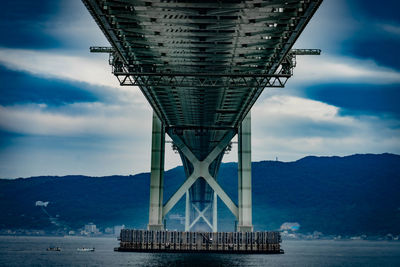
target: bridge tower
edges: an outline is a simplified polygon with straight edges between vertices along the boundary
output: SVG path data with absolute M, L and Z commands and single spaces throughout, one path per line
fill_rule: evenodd
M 160 120 L 155 113 L 153 113 L 152 124 L 152 130 L 151 165 L 150 185 L 149 210 L 149 219 L 148 230 L 164 230 L 163 219 L 163 202 L 164 170 L 165 144 L 165 128 L 163 124 Z
M 237 231 L 242 232 L 253 232 L 252 217 L 252 195 L 251 172 L 251 114 L 250 111 L 242 122 L 238 129 L 238 222 Z
M 200 162 L 182 141 L 178 135 L 170 133 L 170 135 L 178 149 L 182 159 L 187 179 L 169 200 L 163 206 L 163 185 L 164 181 L 163 177 L 164 167 L 165 127 L 155 113 L 153 113 L 152 126 L 152 142 L 151 165 L 150 192 L 149 223 L 148 230 L 159 230 L 164 229 L 163 221 L 164 217 L 184 195 L 186 199 L 185 204 L 185 231 L 190 231 L 201 218 L 206 223 L 213 232 L 217 232 L 217 202 L 218 196 L 224 202 L 236 218 L 238 222 L 237 230 L 243 232 L 249 232 L 253 231 L 252 220 L 251 163 L 251 116 L 249 112 L 238 129 L 238 207 L 230 198 L 218 183 L 216 178 L 220 164 L 226 148 L 236 133 L 235 131 L 230 131 L 208 156 Z M 190 194 L 190 190 L 193 184 L 200 181 L 207 184 L 212 189 L 213 199 L 204 205 L 200 205 Z

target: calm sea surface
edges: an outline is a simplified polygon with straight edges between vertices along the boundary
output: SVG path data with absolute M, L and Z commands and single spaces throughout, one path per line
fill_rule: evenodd
M 345 241 L 284 241 L 282 246 L 285 251 L 284 255 L 234 255 L 212 254 L 172 254 L 124 253 L 114 252 L 113 248 L 118 246 L 117 240 L 112 238 L 56 237 L 10 237 L 0 236 L 0 266 L 200 266 L 204 267 L 215 266 L 392 266 L 400 266 L 400 242 Z M 77 247 L 96 247 L 96 252 L 78 252 Z M 50 246 L 60 246 L 63 250 L 59 252 L 45 250 Z

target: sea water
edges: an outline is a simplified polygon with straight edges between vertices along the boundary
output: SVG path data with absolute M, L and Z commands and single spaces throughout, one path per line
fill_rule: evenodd
M 204 267 L 217 266 L 391 266 L 400 266 L 400 242 L 378 241 L 333 241 L 327 240 L 305 241 L 283 241 L 282 247 L 286 252 L 282 255 L 246 255 L 224 254 L 179 254 L 157 253 L 130 253 L 114 252 L 113 248 L 118 246 L 118 241 L 114 238 L 63 237 L 22 237 L 0 236 L 0 266 L 200 266 Z M 76 250 L 83 247 L 88 248 L 95 247 L 95 252 L 82 252 Z M 46 251 L 46 248 L 55 246 L 61 247 L 62 251 Z

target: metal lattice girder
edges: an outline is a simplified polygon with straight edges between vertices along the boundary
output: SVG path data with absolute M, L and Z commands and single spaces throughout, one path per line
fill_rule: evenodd
M 120 82 L 120 85 L 129 86 L 153 86 L 157 87 L 161 86 L 184 87 L 191 87 L 195 88 L 200 87 L 205 87 L 212 88 L 210 87 L 222 88 L 227 87 L 231 88 L 236 87 L 244 87 L 250 89 L 260 87 L 264 88 L 267 87 L 284 87 L 288 79 L 291 75 L 287 74 L 267 75 L 235 74 L 219 74 L 215 75 L 204 73 L 142 73 L 138 72 L 134 73 L 130 72 L 127 73 L 123 72 L 113 72 Z
M 115 52 L 115 50 L 111 47 L 103 47 L 97 46 L 93 46 L 91 47 L 90 48 L 90 52 L 93 53 L 108 53 L 110 54 Z
M 289 54 L 296 55 L 320 55 L 321 53 L 321 49 L 292 49 Z

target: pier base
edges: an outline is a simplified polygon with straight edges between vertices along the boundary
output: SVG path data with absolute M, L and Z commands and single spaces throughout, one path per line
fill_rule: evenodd
M 140 230 L 122 229 L 120 235 L 120 247 L 116 248 L 115 251 L 124 252 L 147 252 L 190 253 L 198 252 L 199 253 L 221 253 L 244 254 L 280 254 L 284 253 L 280 247 L 281 237 L 279 232 L 200 232 L 163 231 Z

